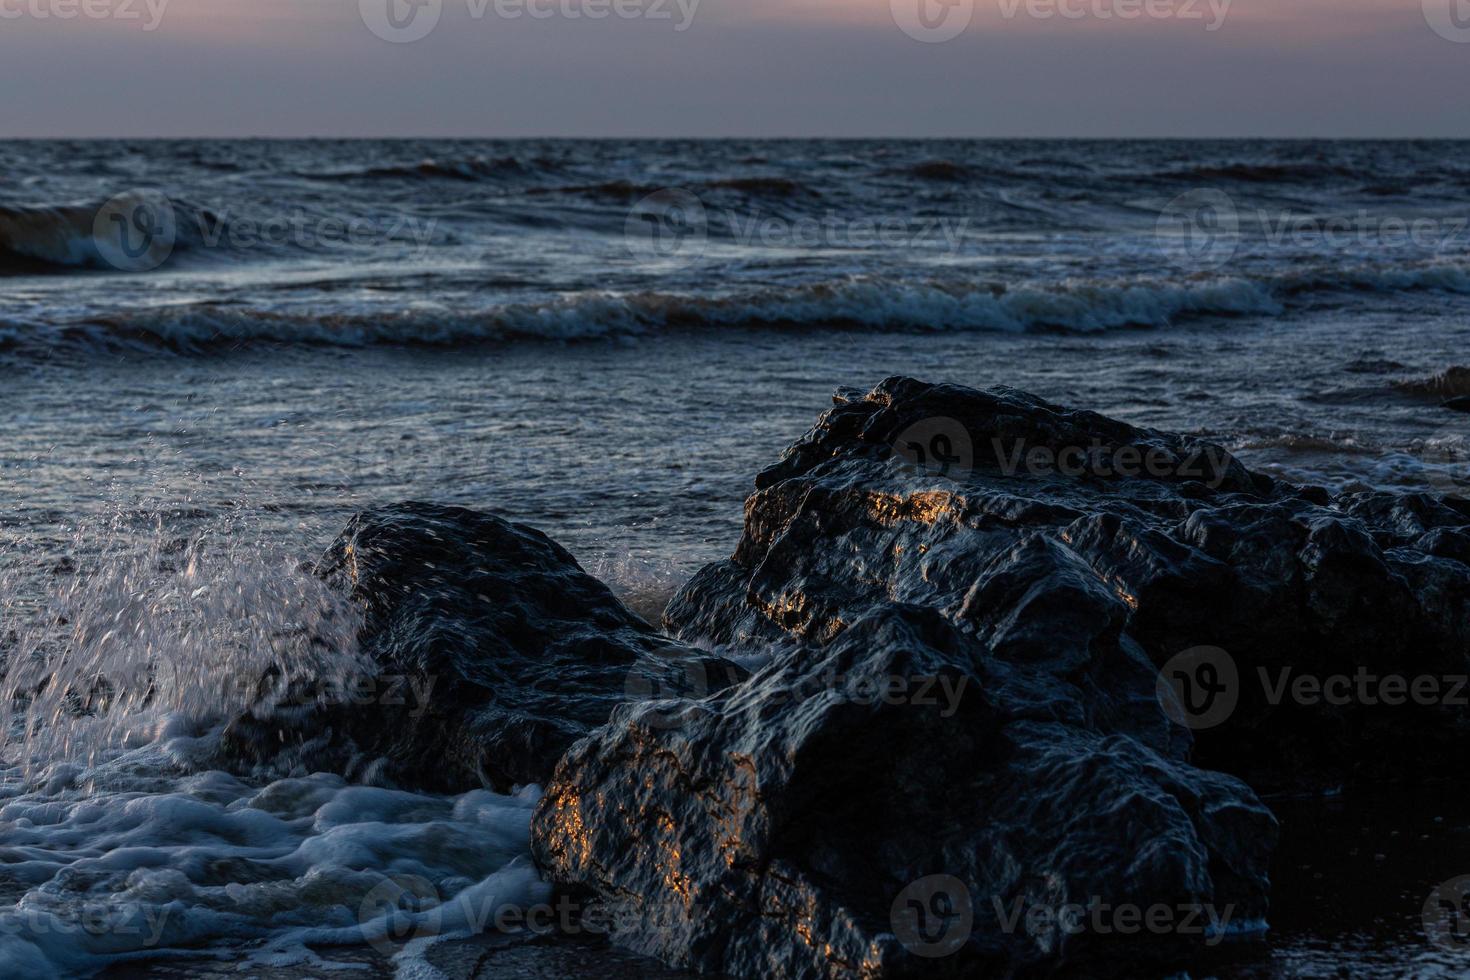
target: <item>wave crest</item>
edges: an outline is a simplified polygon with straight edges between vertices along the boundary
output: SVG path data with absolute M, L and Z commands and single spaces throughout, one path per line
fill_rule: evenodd
M 1428 377 L 1403 380 L 1394 384 L 1396 390 L 1412 395 L 1441 399 L 1447 399 L 1465 396 L 1470 396 L 1470 367 L 1455 365 Z
M 1132 281 L 1067 280 L 1054 285 L 966 283 L 865 278 L 709 294 L 662 292 L 587 292 L 546 301 L 509 303 L 464 312 L 359 308 L 309 314 L 207 304 L 129 312 L 60 323 L 0 322 L 0 350 L 158 350 L 193 353 L 260 344 L 351 347 L 378 345 L 448 347 L 526 340 L 569 341 L 654 334 L 668 330 L 765 328 L 924 331 L 1089 332 L 1132 327 L 1159 328 L 1201 317 L 1280 316 L 1303 294 L 1349 290 L 1470 292 L 1470 269 L 1429 266 L 1403 269 L 1324 269 L 1256 279 L 1240 278 Z M 1466 383 L 1455 368 L 1439 384 L 1447 390 Z
M 1158 172 L 1152 175 L 1157 179 L 1194 181 L 1205 180 L 1219 180 L 1243 183 L 1288 183 L 1336 178 L 1343 179 L 1362 179 L 1373 175 L 1346 166 L 1311 163 L 1288 163 L 1254 164 L 1239 162 L 1224 164 L 1192 167 Z
M 203 228 L 223 228 L 223 220 L 207 210 L 147 192 L 131 192 L 91 204 L 23 207 L 0 206 L 0 276 L 88 269 L 118 269 L 127 266 L 117 258 L 128 230 L 107 220 L 110 212 L 121 217 L 126 209 L 142 209 L 172 220 L 165 240 L 147 245 L 162 255 L 158 263 L 147 266 L 153 268 L 176 252 L 200 247 L 204 242 Z
M 50 348 L 167 350 L 186 354 L 261 343 L 349 347 L 379 345 L 448 347 L 529 339 L 565 341 L 651 334 L 666 330 L 722 328 L 855 329 L 918 331 L 1003 331 L 1054 330 L 1093 331 L 1130 326 L 1164 326 L 1182 316 L 1280 313 L 1280 304 L 1256 284 L 1234 279 L 1194 286 L 1079 283 L 1060 289 L 963 287 L 873 279 L 754 291 L 716 297 L 668 293 L 594 293 L 546 302 L 510 304 L 468 314 L 402 310 L 381 314 L 355 311 L 306 315 L 200 306 L 112 316 L 40 330 L 35 327 L 0 328 L 0 346 L 25 347 L 40 341 Z
M 414 164 L 403 164 L 371 167 L 341 171 L 297 173 L 297 176 L 310 180 L 331 181 L 414 180 L 420 179 L 441 180 L 476 181 L 530 173 L 539 169 L 551 169 L 554 165 L 549 159 L 539 158 L 529 164 L 513 156 L 491 158 L 477 156 L 460 159 L 438 160 L 430 158 Z

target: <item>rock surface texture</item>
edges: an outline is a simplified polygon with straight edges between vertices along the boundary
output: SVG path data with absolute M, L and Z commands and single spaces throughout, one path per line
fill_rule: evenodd
M 1127 975 L 1141 956 L 1178 957 L 1265 916 L 1275 821 L 1252 790 L 1321 789 L 1360 779 L 1440 773 L 1455 768 L 1470 714 L 1461 703 L 1393 704 L 1371 697 L 1312 698 L 1302 676 L 1339 688 L 1333 678 L 1439 678 L 1442 696 L 1470 670 L 1470 509 L 1462 500 L 1299 489 L 1250 472 L 1216 445 L 1064 409 L 1009 388 L 981 391 L 893 378 L 868 393 L 843 390 L 816 428 L 759 477 L 734 558 L 704 569 L 667 607 L 665 629 L 687 644 L 775 651 L 750 680 L 700 699 L 631 703 L 564 758 L 535 818 L 536 857 L 557 882 L 587 889 L 617 911 L 622 943 L 680 966 L 741 976 L 1029 975 L 1079 963 Z M 1118 908 L 1203 910 L 1209 930 L 1172 925 L 1123 933 Z
M 607 720 L 615 704 L 651 690 L 704 690 L 742 674 L 737 667 L 675 645 L 623 607 L 603 583 L 584 573 L 570 554 L 537 530 L 460 508 L 408 503 L 367 512 L 356 517 L 320 561 L 317 573 L 341 584 L 365 609 L 359 644 L 376 673 L 323 697 L 319 679 L 296 682 L 296 689 L 264 699 L 258 711 L 235 720 L 226 733 L 226 748 L 236 757 L 259 763 L 288 751 L 300 767 L 358 774 L 374 766 L 374 779 L 448 791 L 544 782 L 567 747 Z
M 983 657 L 1074 676 L 1111 643 L 1142 653 L 1159 670 L 1190 650 L 1214 649 L 1215 671 L 1176 691 L 1192 698 L 1180 720 L 1195 734 L 1194 762 L 1240 775 L 1262 792 L 1330 788 L 1360 778 L 1455 772 L 1455 747 L 1470 730 L 1465 704 L 1390 704 L 1359 691 L 1392 676 L 1441 680 L 1441 701 L 1464 701 L 1449 691 L 1470 669 L 1470 502 L 1427 494 L 1350 493 L 1335 498 L 1249 472 L 1222 449 L 1196 439 L 1133 427 L 1004 388 L 981 391 L 891 378 L 872 392 L 840 391 L 837 406 L 777 464 L 761 474 L 747 508 L 746 532 L 732 560 L 705 568 L 669 605 L 666 627 L 684 641 L 743 644 L 789 637 L 820 645 L 867 612 L 898 600 L 935 609 L 983 646 Z M 1228 687 L 1205 712 L 1207 687 Z M 1297 690 L 1302 676 L 1324 682 L 1316 697 L 1309 682 Z M 1094 702 L 1106 705 L 1109 677 Z

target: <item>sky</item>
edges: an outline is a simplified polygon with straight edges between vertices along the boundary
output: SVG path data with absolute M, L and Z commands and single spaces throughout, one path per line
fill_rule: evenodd
M 327 136 L 892 137 L 1470 137 L 1470 0 L 0 0 L 0 137 Z

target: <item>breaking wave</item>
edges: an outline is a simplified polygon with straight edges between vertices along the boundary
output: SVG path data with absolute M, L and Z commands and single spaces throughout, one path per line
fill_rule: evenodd
M 521 175 L 555 167 L 554 162 L 544 157 L 527 163 L 514 156 L 493 157 L 474 156 L 465 158 L 444 160 L 426 159 L 414 164 L 402 164 L 320 172 L 300 172 L 296 175 L 304 179 L 322 181 L 433 180 L 476 181 L 514 175 Z
M 48 267 L 79 267 L 102 263 L 92 234 L 96 210 L 81 207 L 27 208 L 0 207 L 0 272 L 36 271 Z
M 1470 395 L 1470 367 L 1455 365 L 1429 377 L 1407 379 L 1395 383 L 1394 388 L 1401 392 L 1412 395 L 1437 399 L 1447 399 Z
M 1470 292 L 1470 270 L 1432 266 L 1412 270 L 1352 269 L 1291 274 L 1267 278 L 1128 282 L 1070 281 L 1055 285 L 1002 286 L 861 278 L 782 288 L 749 289 L 717 295 L 658 292 L 594 292 L 540 302 L 509 303 L 478 310 L 450 312 L 433 309 L 357 309 L 307 314 L 204 304 L 106 316 L 65 323 L 0 323 L 0 350 L 153 350 L 205 352 L 259 344 L 356 347 L 379 345 L 446 347 L 524 340 L 574 341 L 715 328 L 857 329 L 907 331 L 1090 332 L 1130 327 L 1159 328 L 1200 317 L 1279 316 L 1307 294 L 1346 290 Z
M 903 283 L 880 280 L 852 280 L 839 283 L 743 292 L 721 297 L 648 292 L 631 294 L 597 293 L 540 303 L 509 304 L 477 312 L 395 311 L 380 313 L 358 311 L 307 315 L 206 306 L 113 316 L 57 326 L 0 325 L 0 348 L 56 347 L 107 350 L 128 348 L 203 351 L 261 343 L 344 346 L 392 345 L 449 346 L 528 339 L 567 341 L 650 334 L 666 330 L 753 327 L 867 329 L 913 331 L 1093 331 L 1130 326 L 1166 326 L 1178 318 L 1203 315 L 1277 314 L 1282 305 L 1256 283 L 1230 280 L 1196 286 L 1079 284 L 1058 289 L 1020 288 L 1010 290 Z
M 169 221 L 166 240 L 146 243 L 144 247 L 162 249 L 159 265 L 173 254 L 202 246 L 204 228 L 223 229 L 223 221 L 212 212 L 146 192 L 136 192 L 89 204 L 28 207 L 0 206 L 0 276 L 86 269 L 114 269 L 127 264 L 126 257 L 143 258 L 136 253 L 124 253 L 122 236 L 135 234 L 110 217 L 126 220 L 131 213 L 162 217 Z

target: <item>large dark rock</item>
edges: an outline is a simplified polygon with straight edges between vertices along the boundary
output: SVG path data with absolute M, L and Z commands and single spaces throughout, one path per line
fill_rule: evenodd
M 816 428 L 759 477 L 734 559 L 706 568 L 666 610 L 667 629 L 685 641 L 741 644 L 793 637 L 821 645 L 870 612 L 898 600 L 938 611 L 973 639 L 982 656 L 1062 677 L 1080 688 L 1089 711 L 1096 714 L 1115 690 L 1109 677 L 1098 683 L 1087 673 L 1102 651 L 1123 643 L 1178 680 L 1177 654 L 1214 647 L 1211 669 L 1233 667 L 1236 675 L 1215 711 L 1179 717 L 1196 731 L 1195 763 L 1241 775 L 1260 791 L 1326 788 L 1357 779 L 1458 773 L 1459 748 L 1470 731 L 1470 710 L 1451 691 L 1470 670 L 1470 506 L 1460 500 L 1357 492 L 1332 500 L 1323 489 L 1293 487 L 1250 472 L 1217 446 L 1059 407 L 1013 389 L 974 390 L 891 378 L 869 394 L 846 390 Z M 1378 704 L 1374 680 L 1394 676 L 1439 680 L 1442 704 Z M 1300 677 L 1354 679 L 1350 698 L 1296 698 L 1291 690 Z M 1098 720 L 1109 728 L 1140 724 L 1137 712 Z M 1371 698 L 1360 697 L 1359 673 L 1368 674 Z
M 1465 674 L 1470 595 L 1465 504 L 1423 496 L 1329 495 L 1256 476 L 1215 445 L 1061 408 L 1008 388 L 984 392 L 892 378 L 870 393 L 843 392 L 815 429 L 759 478 L 735 557 L 704 569 L 668 606 L 665 628 L 689 644 L 776 650 L 772 661 L 743 684 L 702 699 L 626 705 L 562 761 L 533 824 L 537 859 L 557 882 L 585 887 L 619 912 L 620 942 L 678 965 L 745 976 L 1029 975 L 1080 963 L 1096 974 L 1136 975 L 1143 958 L 1192 957 L 1209 939 L 1176 920 L 1124 936 L 1089 914 L 1079 932 L 1047 921 L 1059 909 L 1210 909 L 1236 926 L 1264 917 L 1275 821 L 1240 775 L 1269 790 L 1333 786 L 1353 778 L 1454 771 L 1467 713 L 1456 705 L 1272 704 L 1258 669 L 1304 672 Z M 1181 704 L 1176 675 L 1203 665 L 1190 679 L 1224 686 L 1208 711 Z
M 1136 971 L 1139 956 L 1178 961 L 1218 938 L 1205 925 L 1258 924 L 1266 912 L 1267 868 L 1276 833 L 1275 821 L 1246 787 L 1231 777 L 1203 772 L 1097 723 L 1081 690 L 1057 674 L 987 659 L 959 627 L 935 611 L 895 604 L 865 615 L 824 646 L 787 651 L 745 683 L 701 701 L 627 705 L 606 728 L 572 749 L 540 804 L 532 829 L 537 860 L 557 882 L 589 888 L 609 905 L 619 943 L 679 966 L 742 977 L 1005 976 L 1081 961 L 1122 976 Z M 1037 916 L 1073 907 L 1102 910 L 1168 908 L 1181 931 L 1125 936 L 1067 932 Z M 1120 696 L 1098 713 L 1122 712 L 1126 700 L 1156 728 L 1151 671 L 1129 650 L 1115 643 L 1084 669 Z
M 745 976 L 1033 975 L 1071 966 L 1091 975 L 1137 976 L 1146 958 L 1192 957 L 1210 939 L 1165 915 L 1163 927 L 1120 936 L 1106 909 L 1207 909 L 1236 926 L 1264 916 L 1275 821 L 1238 775 L 1268 789 L 1320 788 L 1362 778 L 1456 772 L 1468 714 L 1461 704 L 1395 705 L 1270 697 L 1281 674 L 1461 677 L 1470 645 L 1470 507 L 1430 496 L 1330 495 L 1256 476 L 1215 445 L 1060 408 L 1009 388 L 980 391 L 893 378 L 867 394 L 846 390 L 813 431 L 759 477 L 735 557 L 704 569 L 668 606 L 665 628 L 689 644 L 776 650 L 771 662 L 743 684 L 701 699 L 630 704 L 564 758 L 533 824 L 537 858 L 556 881 L 586 888 L 618 912 L 619 941 L 678 965 Z M 1064 929 L 1050 915 L 1069 907 L 1089 910 Z
M 290 757 L 296 767 L 339 771 L 419 787 L 454 790 L 485 785 L 500 788 L 545 780 L 567 747 L 605 721 L 617 703 L 650 690 L 708 690 L 742 674 L 734 665 L 693 653 L 663 637 L 622 605 L 602 583 L 583 572 L 570 554 L 535 529 L 464 509 L 406 502 L 355 516 L 316 569 L 363 605 L 360 653 L 370 666 L 369 674 L 340 686 L 315 677 L 294 678 L 285 692 L 268 677 L 257 710 L 232 722 L 224 740 L 229 755 L 255 763 Z

